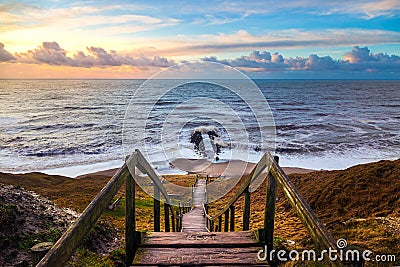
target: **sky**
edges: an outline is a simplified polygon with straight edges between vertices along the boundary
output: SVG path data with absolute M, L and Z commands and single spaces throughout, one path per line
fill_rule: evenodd
M 238 69 L 253 78 L 388 79 L 400 79 L 400 0 L 365 0 L 341 1 L 298 0 L 274 1 L 270 0 L 236 1 L 80 1 L 53 0 L 49 1 L 0 1 L 0 78 L 147 78 L 159 71 L 183 62 L 202 60 L 222 63 Z

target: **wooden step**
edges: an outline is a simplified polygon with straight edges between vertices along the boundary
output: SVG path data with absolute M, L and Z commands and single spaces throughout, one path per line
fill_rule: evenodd
M 260 249 L 259 247 L 237 248 L 223 248 L 219 247 L 195 248 L 146 248 L 139 248 L 134 259 L 132 266 L 267 266 L 269 265 L 265 262 L 258 261 L 257 254 Z
M 197 207 L 194 208 L 194 209 L 187 213 L 183 215 L 182 222 L 182 231 L 185 232 L 208 232 L 208 230 L 206 226 L 206 219 L 203 214 L 203 208 Z
M 193 195 L 193 200 L 194 208 L 189 212 L 183 215 L 182 222 L 182 232 L 208 232 L 206 224 L 206 219 L 203 212 L 203 205 L 206 201 L 206 197 L 205 190 L 206 182 L 204 179 L 200 179 L 198 182 Z
M 141 247 L 169 247 L 173 248 L 196 247 L 262 247 L 253 231 L 242 231 L 240 232 L 150 232 L 145 234 Z

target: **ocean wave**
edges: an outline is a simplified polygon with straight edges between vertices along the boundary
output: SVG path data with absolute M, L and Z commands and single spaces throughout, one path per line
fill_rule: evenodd
M 164 146 L 171 151 L 181 149 L 189 155 L 193 155 L 193 145 L 189 141 L 193 129 L 210 124 L 209 106 L 200 103 L 199 107 L 187 109 L 183 104 L 180 114 L 190 113 L 194 119 L 183 125 L 178 137 L 164 131 L 166 139 L 162 141 L 160 136 L 169 113 L 179 104 L 193 97 L 210 97 L 229 105 L 241 118 L 248 134 L 245 140 L 229 140 L 233 134 L 221 129 L 220 135 L 221 156 L 229 157 L 232 151 L 238 151 L 238 157 L 249 152 L 258 155 L 267 150 L 259 145 L 260 130 L 251 111 L 241 99 L 224 89 L 214 91 L 210 95 L 210 87 L 201 83 L 195 84 L 194 88 L 182 86 L 177 92 L 160 99 L 151 114 L 126 114 L 130 121 L 124 121 L 126 106 L 135 89 L 139 87 L 142 81 L 21 81 L 0 81 L 1 94 L 8 94 L 7 97 L 0 97 L 0 104 L 3 113 L 0 117 L 0 171 L 8 166 L 23 168 L 36 168 L 45 169 L 50 166 L 70 165 L 111 159 L 122 150 L 122 132 L 123 124 L 135 130 L 135 126 L 138 120 L 147 119 L 145 142 L 154 155 L 163 154 Z M 375 152 L 389 158 L 400 153 L 400 86 L 398 82 L 380 81 L 344 81 L 338 82 L 326 81 L 283 81 L 260 80 L 255 81 L 268 98 L 276 125 L 276 152 L 284 157 L 294 158 L 306 155 L 313 157 L 330 152 L 334 155 L 352 155 L 354 151 L 362 151 L 358 157 L 365 157 Z M 152 99 L 133 99 L 131 104 L 140 106 L 153 105 Z M 227 115 L 225 120 L 220 123 L 234 126 L 239 124 Z M 261 127 L 261 132 L 272 130 L 270 126 Z M 224 118 L 222 110 L 218 110 L 214 113 Z M 160 81 L 160 87 L 168 83 L 168 81 Z M 132 150 L 137 147 L 137 143 L 131 143 Z M 184 91 L 189 92 L 189 96 L 182 97 Z M 133 131 L 132 141 L 138 139 Z M 230 127 L 229 131 L 235 131 L 237 127 Z M 173 140 L 165 145 L 165 140 Z M 214 125 L 222 129 L 223 125 Z M 222 146 L 229 143 L 229 147 Z
M 66 106 L 62 109 L 69 110 L 98 110 L 103 109 L 106 107 L 98 106 L 99 107 L 93 106 Z
M 32 152 L 28 152 L 22 153 L 23 156 L 32 157 L 51 157 L 63 155 L 93 155 L 102 154 L 107 151 L 107 148 L 103 147 L 97 149 L 84 147 L 85 148 L 77 147 L 63 147 L 65 148 L 51 149 Z

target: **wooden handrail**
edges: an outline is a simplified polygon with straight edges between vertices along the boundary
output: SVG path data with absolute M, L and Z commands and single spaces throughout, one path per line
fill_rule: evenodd
M 163 180 L 156 174 L 156 173 L 149 163 L 138 149 L 134 151 L 137 153 L 137 166 L 136 166 L 143 174 L 147 174 L 154 184 L 160 191 L 168 204 L 171 204 L 170 198 L 166 190 L 161 181 Z
M 136 165 L 136 156 L 132 155 L 128 160 L 110 180 L 107 184 L 91 202 L 80 216 L 67 230 L 42 259 L 36 266 L 38 267 L 47 266 L 63 266 L 73 254 L 76 249 L 82 242 L 86 235 L 93 227 L 114 196 L 122 185 L 131 174 L 127 166 L 129 164 Z
M 69 259 L 77 248 L 82 242 L 86 235 L 94 226 L 101 215 L 107 208 L 109 204 L 124 182 L 126 182 L 126 263 L 131 264 L 137 246 L 139 241 L 136 231 L 135 206 L 135 183 L 134 178 L 136 166 L 143 173 L 147 174 L 153 182 L 155 190 L 161 193 L 165 200 L 165 206 L 171 214 L 172 226 L 172 231 L 179 231 L 181 223 L 180 220 L 181 214 L 175 214 L 171 204 L 170 198 L 165 188 L 162 183 L 162 180 L 147 161 L 139 150 L 136 150 L 126 161 L 123 165 L 91 202 L 78 218 L 67 230 L 36 266 L 43 267 L 63 266 Z M 159 200 L 155 198 L 155 218 L 154 225 L 158 231 L 160 226 L 159 220 L 160 214 L 156 207 L 159 209 Z M 169 229 L 169 217 L 166 225 Z M 158 205 L 156 205 L 156 201 L 158 201 Z
M 225 211 L 229 209 L 230 206 L 234 204 L 243 193 L 247 190 L 249 185 L 250 185 L 251 181 L 255 180 L 261 174 L 264 169 L 268 167 L 268 157 L 267 159 L 268 154 L 266 153 L 259 161 L 250 174 L 243 182 L 241 186 L 230 199 L 227 204 L 225 204 L 219 212 L 215 215 L 210 217 L 211 221 L 216 219 L 220 216 L 225 213 Z
M 203 209 L 204 215 L 206 218 L 207 219 L 210 221 L 214 220 L 213 219 L 213 217 L 211 217 L 208 213 L 207 209 L 206 204 L 203 204 Z
M 270 159 L 272 163 L 270 170 L 271 175 L 276 179 L 277 184 L 281 189 L 296 212 L 305 226 L 308 232 L 313 240 L 320 248 L 325 249 L 332 249 L 338 251 L 338 248 L 335 240 L 322 223 L 300 193 L 298 191 L 287 176 L 279 165 L 272 159 L 271 155 L 268 154 Z M 343 263 L 340 261 L 333 261 L 330 263 L 334 266 L 343 266 Z
M 165 201 L 168 205 L 171 215 L 173 231 L 179 231 L 179 229 L 174 227 L 177 217 L 172 207 L 171 199 L 164 186 L 162 182 L 163 179 L 159 177 L 146 159 L 140 151 L 140 150 L 136 149 L 135 152 L 137 156 L 137 162 L 136 166 L 143 174 L 147 174 L 153 183 L 154 185 L 154 214 L 155 212 L 154 219 L 155 217 L 154 230 L 156 231 L 160 231 L 160 220 L 159 222 L 160 214 L 160 210 L 161 204 L 160 206 L 159 192 L 164 196 Z
M 207 225 L 213 226 L 213 221 L 217 219 L 219 224 L 222 220 L 223 213 L 225 217 L 225 231 L 228 231 L 228 221 L 230 224 L 230 230 L 234 232 L 234 204 L 241 195 L 245 193 L 245 204 L 243 218 L 243 227 L 245 231 L 248 226 L 248 216 L 250 212 L 249 203 L 250 202 L 248 188 L 251 182 L 259 176 L 264 169 L 269 169 L 269 173 L 267 183 L 267 190 L 265 210 L 264 221 L 264 241 L 268 247 L 269 252 L 272 250 L 273 240 L 275 200 L 276 184 L 280 187 L 291 205 L 295 210 L 314 242 L 320 249 L 332 249 L 338 251 L 337 245 L 335 240 L 325 227 L 305 200 L 295 187 L 279 165 L 277 161 L 267 151 L 264 155 L 253 169 L 251 173 L 236 192 L 216 215 L 210 216 L 206 208 L 203 209 L 207 220 Z M 342 261 L 333 261 L 332 266 L 343 266 Z M 220 225 L 218 230 L 220 231 Z

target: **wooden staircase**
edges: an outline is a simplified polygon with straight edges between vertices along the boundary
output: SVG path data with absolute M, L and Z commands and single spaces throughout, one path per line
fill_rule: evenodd
M 280 188 L 298 215 L 317 247 L 322 250 L 332 249 L 340 252 L 335 240 L 315 214 L 303 197 L 294 186 L 278 164 L 278 158 L 265 153 L 248 177 L 244 178 L 240 186 L 223 207 L 219 207 L 217 213 L 212 216 L 208 213 L 206 190 L 208 186 L 207 181 L 198 178 L 190 191 L 192 198 L 188 203 L 176 203 L 172 198 L 174 194 L 169 194 L 164 184 L 164 179 L 159 177 L 140 151 L 136 150 L 87 207 L 78 219 L 73 223 L 35 267 L 43 267 L 64 266 L 106 209 L 121 186 L 125 184 L 126 198 L 125 203 L 125 236 L 126 266 L 268 266 L 267 262 L 259 262 L 257 253 L 264 248 L 271 252 L 274 248 L 273 242 L 276 187 Z M 136 232 L 136 221 L 141 219 L 136 216 L 135 209 L 136 196 L 135 191 L 136 168 L 147 175 L 154 190 L 154 232 Z M 264 211 L 264 227 L 255 232 L 250 231 L 251 199 L 250 186 L 262 173 L 267 174 L 266 181 L 266 195 Z M 244 196 L 244 203 L 242 219 L 243 225 L 242 231 L 235 232 L 235 204 L 240 196 Z M 363 266 L 363 262 L 343 262 L 338 260 L 329 262 L 329 266 Z M 160 232 L 161 202 L 164 202 L 164 232 Z M 268 262 L 275 266 L 277 262 Z
M 261 262 L 257 260 L 257 253 L 262 247 L 253 231 L 229 232 L 208 232 L 203 206 L 206 202 L 205 180 L 201 179 L 197 183 L 193 196 L 194 201 L 192 210 L 182 216 L 182 232 L 154 232 L 146 233 L 143 238 L 135 255 L 132 266 L 237 266 L 260 266 Z

